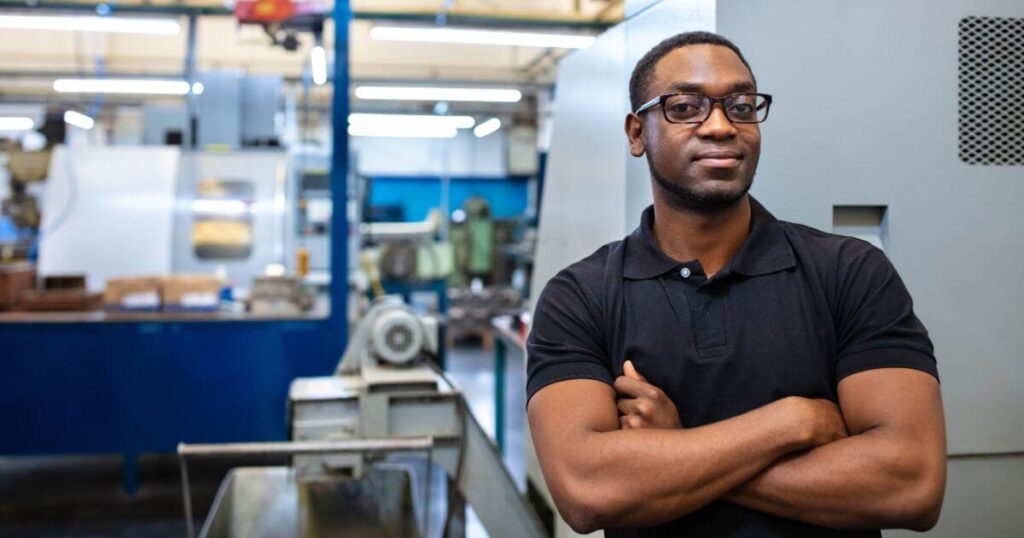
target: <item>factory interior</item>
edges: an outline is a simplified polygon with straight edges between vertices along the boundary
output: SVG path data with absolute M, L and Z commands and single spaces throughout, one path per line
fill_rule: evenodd
M 631 111 L 629 80 L 635 64 L 658 42 L 682 32 L 721 34 L 741 48 L 773 112 L 759 127 L 763 142 L 751 195 L 778 219 L 865 241 L 882 252 L 899 274 L 934 347 L 945 415 L 946 479 L 941 515 L 925 536 L 1021 537 L 1024 481 L 1024 295 L 1020 200 L 1024 195 L 1024 2 L 1010 0 L 191 0 L 0 0 L 0 537 L 579 537 L 557 505 L 528 428 L 528 337 L 540 293 L 560 270 L 633 232 L 653 197 L 648 160 L 631 153 L 622 122 Z M 885 538 L 919 535 L 915 530 L 883 528 Z

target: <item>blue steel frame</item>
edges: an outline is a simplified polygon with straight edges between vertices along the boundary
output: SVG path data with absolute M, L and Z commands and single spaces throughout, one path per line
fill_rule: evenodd
M 329 375 L 347 345 L 348 263 L 347 183 L 348 163 L 348 48 L 350 12 L 348 1 L 335 2 L 335 66 L 333 108 L 333 150 L 331 180 L 333 208 L 331 254 L 330 316 L 323 320 L 207 322 L 89 323 L 0 323 L 0 455 L 91 453 L 121 453 L 126 455 L 125 482 L 128 491 L 134 490 L 134 455 L 150 452 L 173 452 L 178 442 L 218 442 L 286 439 L 286 396 L 290 381 L 299 376 Z

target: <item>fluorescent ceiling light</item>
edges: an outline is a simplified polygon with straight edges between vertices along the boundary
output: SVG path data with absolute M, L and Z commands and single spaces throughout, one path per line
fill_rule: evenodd
M 0 117 L 0 131 L 16 131 L 31 130 L 34 126 L 34 122 L 31 118 L 25 117 Z
M 503 102 L 512 103 L 521 101 L 522 95 L 520 91 L 513 89 L 457 88 L 439 87 L 404 87 L 382 86 L 361 86 L 356 88 L 355 93 L 357 98 L 365 100 L 398 100 L 431 101 L 493 102 Z
M 177 95 L 187 95 L 191 89 L 188 82 L 181 80 L 135 79 L 105 79 L 57 79 L 53 85 L 53 89 L 60 93 L 97 93 L 130 94 Z
M 497 131 L 501 126 L 501 121 L 496 117 L 485 121 L 474 128 L 474 135 L 479 138 L 482 138 Z
M 491 30 L 449 28 L 445 27 L 407 27 L 375 26 L 370 31 L 371 38 L 375 40 L 417 42 L 499 45 L 533 47 L 581 49 L 589 46 L 596 40 L 595 36 Z
M 323 47 L 318 45 L 311 49 L 310 58 L 311 56 L 311 69 L 313 82 L 318 86 L 324 85 L 327 81 L 327 70 L 326 53 Z
M 181 29 L 177 21 L 165 19 L 151 19 L 119 17 L 72 16 L 4 15 L 0 15 L 0 29 L 48 30 L 129 33 L 157 35 L 177 35 Z
M 415 115 L 409 114 L 382 114 L 354 113 L 349 115 L 348 121 L 350 125 L 356 125 L 393 126 L 397 129 L 403 127 L 453 127 L 457 129 L 469 129 L 475 125 L 475 119 L 470 116 Z
M 67 110 L 64 115 L 64 120 L 67 124 L 87 130 L 92 129 L 95 122 L 91 117 L 73 110 Z
M 435 125 L 397 125 L 362 123 L 349 125 L 348 130 L 349 135 L 356 137 L 414 138 L 453 138 L 457 136 L 458 130 L 455 126 Z
M 249 212 L 249 207 L 243 200 L 223 199 L 196 199 L 191 202 L 191 208 L 194 213 L 210 215 L 225 216 L 229 217 L 236 216 L 243 216 Z

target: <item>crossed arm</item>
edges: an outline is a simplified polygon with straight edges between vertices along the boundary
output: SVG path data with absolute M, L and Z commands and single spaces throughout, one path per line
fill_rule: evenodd
M 670 399 L 639 376 L 619 377 L 614 388 L 593 380 L 561 381 L 538 391 L 530 401 L 528 412 L 532 435 L 544 475 L 560 513 L 575 530 L 586 533 L 599 528 L 647 527 L 675 519 L 720 499 L 779 516 L 833 528 L 908 528 L 925 531 L 937 522 L 945 484 L 945 431 L 938 383 L 930 374 L 910 369 L 891 368 L 866 371 L 848 376 L 839 384 L 839 408 L 829 401 L 789 397 L 724 421 L 686 430 L 663 417 L 679 417 Z

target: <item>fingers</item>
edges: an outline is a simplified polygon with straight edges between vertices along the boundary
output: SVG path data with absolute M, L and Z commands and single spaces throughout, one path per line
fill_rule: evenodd
M 662 392 L 656 387 L 646 382 L 635 379 L 625 376 L 619 376 L 614 383 L 614 388 L 620 397 L 641 398 L 658 399 Z
M 646 378 L 643 377 L 636 369 L 634 365 L 631 360 L 624 361 L 624 375 L 633 379 L 644 382 L 647 382 Z
M 645 421 L 640 417 L 636 415 L 625 415 L 619 417 L 621 429 L 642 429 L 646 427 Z
M 649 400 L 632 398 L 621 398 L 617 400 L 617 408 L 620 414 L 625 415 L 638 415 L 641 417 L 646 417 L 650 415 L 652 411 L 652 406 Z

